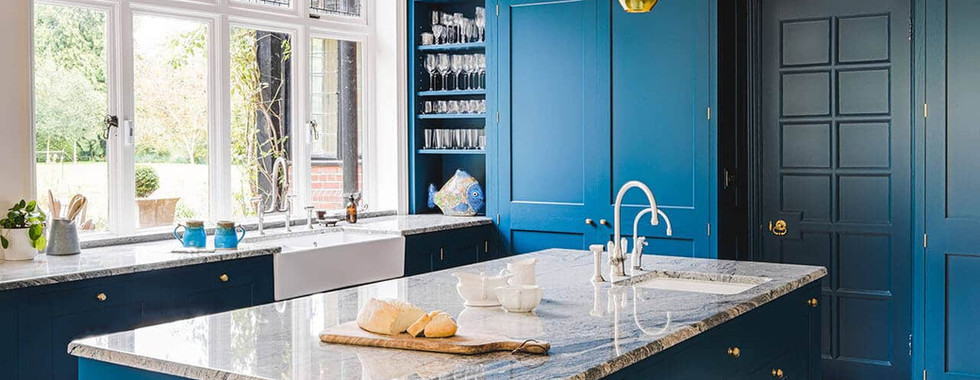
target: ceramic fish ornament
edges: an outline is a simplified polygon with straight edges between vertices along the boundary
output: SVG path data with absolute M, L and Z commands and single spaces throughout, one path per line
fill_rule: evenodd
M 439 207 L 445 215 L 454 216 L 471 216 L 475 215 L 481 210 L 484 205 L 484 193 L 482 187 L 475 178 L 465 171 L 458 169 L 453 177 L 443 186 L 441 190 L 437 191 L 435 184 L 430 184 L 429 189 L 428 206 L 431 208 Z

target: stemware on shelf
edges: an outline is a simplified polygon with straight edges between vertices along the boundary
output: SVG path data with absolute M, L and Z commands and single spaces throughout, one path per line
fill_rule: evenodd
M 460 150 L 484 150 L 486 146 L 485 129 L 424 129 L 424 142 L 423 149 Z
M 451 69 L 454 74 L 453 81 L 454 88 L 452 89 L 459 90 L 465 89 L 460 84 L 460 75 L 463 74 L 464 64 L 463 55 L 456 54 L 451 56 Z
M 450 73 L 451 65 L 451 60 L 448 54 L 442 53 L 437 55 L 437 68 L 439 72 L 442 76 L 442 90 L 449 90 L 448 83 L 448 74 Z
M 425 57 L 425 67 L 429 74 L 429 90 L 432 91 L 436 90 L 435 83 L 435 76 L 438 70 L 438 57 L 434 54 L 427 54 Z
M 475 24 L 477 28 L 478 32 L 478 41 L 484 41 L 484 37 L 486 22 L 485 7 L 476 7 L 476 12 L 475 10 L 476 15 Z

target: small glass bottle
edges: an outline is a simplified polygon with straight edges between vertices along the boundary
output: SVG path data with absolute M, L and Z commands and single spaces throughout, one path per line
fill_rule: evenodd
M 350 194 L 346 206 L 346 222 L 353 224 L 357 222 L 357 206 L 355 198 L 353 194 Z

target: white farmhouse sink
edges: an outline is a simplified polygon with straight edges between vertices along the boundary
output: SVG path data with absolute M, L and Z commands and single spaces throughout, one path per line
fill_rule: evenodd
M 635 278 L 632 282 L 634 287 L 652 289 L 688 292 L 723 295 L 732 295 L 744 292 L 770 280 L 769 278 L 746 276 L 732 276 L 716 274 L 679 272 L 654 272 Z
M 286 238 L 269 241 L 269 244 L 282 246 L 282 252 L 274 256 L 275 300 L 282 300 L 357 285 L 400 277 L 404 275 L 404 256 L 405 240 L 403 236 L 344 232 L 332 232 L 327 234 Z

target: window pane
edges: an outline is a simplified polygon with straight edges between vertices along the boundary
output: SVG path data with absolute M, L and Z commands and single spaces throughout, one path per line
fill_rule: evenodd
M 258 4 L 269 6 L 281 7 L 288 8 L 290 7 L 290 0 L 232 0 L 238 2 Z
M 255 214 L 254 198 L 261 197 L 264 208 L 271 205 L 274 188 L 280 189 L 280 194 L 285 194 L 281 186 L 274 185 L 281 176 L 274 175 L 273 165 L 277 158 L 283 158 L 290 162 L 290 107 L 289 103 L 290 81 L 291 39 L 287 34 L 244 28 L 231 28 L 231 82 L 232 118 L 231 122 L 232 184 L 235 216 L 247 216 Z
M 338 15 L 356 17 L 360 16 L 361 12 L 361 0 L 310 0 L 310 9 L 311 13 Z
M 136 15 L 133 24 L 135 105 L 136 109 L 136 141 L 135 150 L 137 203 L 141 228 L 165 225 L 190 219 L 208 219 L 208 213 L 208 87 L 207 24 L 184 19 L 144 15 Z M 153 177 L 158 177 L 158 186 L 153 185 Z
M 310 56 L 311 86 L 309 99 L 312 119 L 316 122 L 311 147 L 313 157 L 311 170 L 313 203 L 318 209 L 339 210 L 346 204 L 345 195 L 361 192 L 363 137 L 360 102 L 362 63 L 360 43 L 341 40 L 313 38 L 311 44 L 315 53 Z
M 88 203 L 80 218 L 79 227 L 84 231 L 106 230 L 108 219 L 108 170 L 105 141 L 102 136 L 105 127 L 102 122 L 108 111 L 106 36 L 107 24 L 106 14 L 100 11 L 40 3 L 35 6 L 34 39 L 36 170 L 36 194 L 44 209 L 51 214 L 48 192 L 61 201 L 63 211 L 74 194 L 82 194 L 87 197 Z

